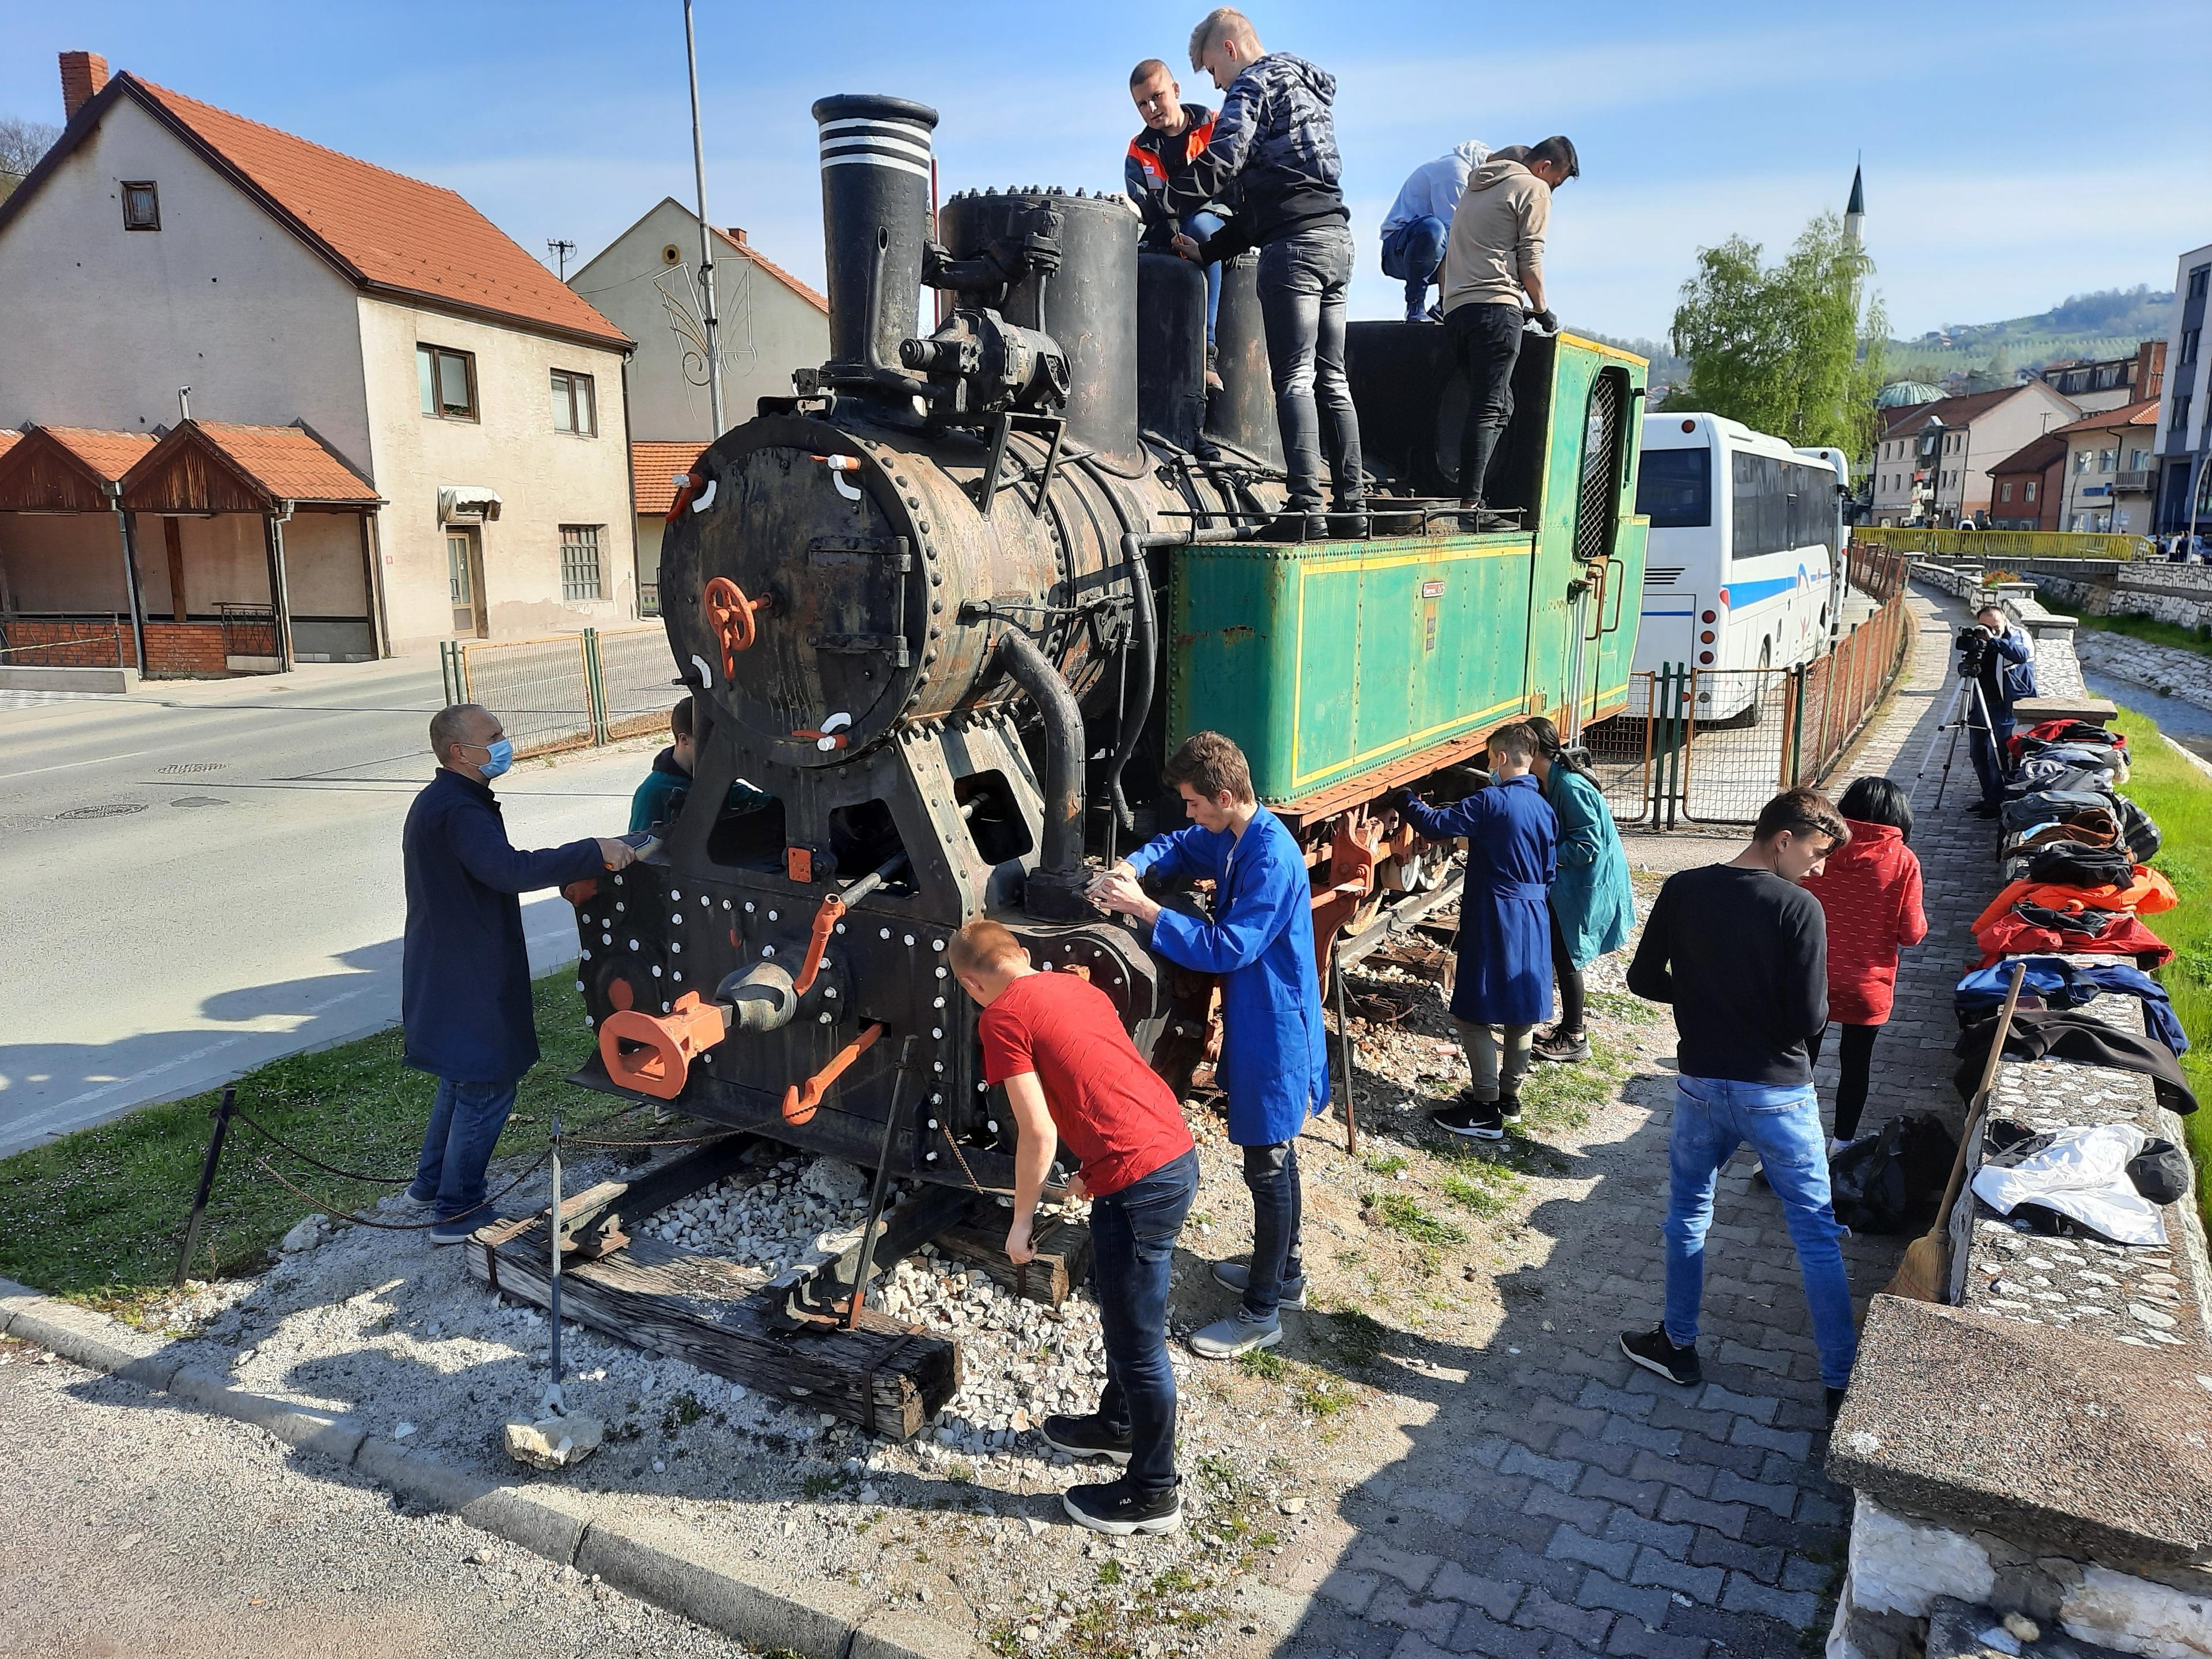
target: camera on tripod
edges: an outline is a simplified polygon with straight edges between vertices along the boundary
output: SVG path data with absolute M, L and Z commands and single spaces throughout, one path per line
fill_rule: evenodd
M 1989 629 L 1978 624 L 1960 628 L 1955 636 L 1954 644 L 1960 655 L 1960 672 L 1962 678 L 1979 678 L 1995 637 Z

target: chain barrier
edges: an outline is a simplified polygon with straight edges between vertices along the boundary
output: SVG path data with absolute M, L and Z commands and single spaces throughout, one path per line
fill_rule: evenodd
M 382 1222 L 334 1206 L 289 1181 L 261 1157 L 255 1160 L 261 1169 L 281 1186 L 311 1204 L 318 1212 L 355 1224 L 379 1231 L 424 1231 L 434 1226 L 446 1226 L 499 1203 L 548 1164 L 552 1156 L 551 1147 L 533 1165 L 523 1172 L 500 1192 L 451 1217 L 416 1223 Z

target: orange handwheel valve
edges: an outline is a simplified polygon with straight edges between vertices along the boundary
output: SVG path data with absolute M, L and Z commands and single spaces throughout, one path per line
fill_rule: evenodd
M 750 600 L 738 584 L 726 577 L 715 577 L 708 583 L 702 593 L 702 604 L 709 626 L 715 631 L 721 646 L 724 677 L 734 675 L 734 654 L 750 648 L 757 636 L 756 613 L 769 606 L 769 596 Z

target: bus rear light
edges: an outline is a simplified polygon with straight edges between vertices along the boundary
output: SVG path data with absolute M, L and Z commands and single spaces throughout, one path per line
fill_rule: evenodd
M 1680 429 L 1686 433 L 1691 433 L 1696 430 L 1694 420 L 1685 418 L 1680 424 Z
M 1709 650 L 1699 652 L 1698 661 L 1703 665 L 1711 665 L 1714 659 L 1714 653 Z
M 1700 643 L 1709 645 L 1714 643 L 1715 635 L 1710 629 L 1701 632 L 1699 635 Z
M 1717 615 L 1715 611 L 1708 610 L 1701 613 L 1701 621 L 1705 623 L 1710 624 L 1717 622 Z

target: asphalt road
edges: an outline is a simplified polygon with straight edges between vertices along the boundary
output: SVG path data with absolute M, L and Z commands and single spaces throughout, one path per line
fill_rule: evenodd
M 42 701 L 0 694 L 0 1156 L 139 1105 L 198 1092 L 285 1054 L 329 1045 L 396 1023 L 404 910 L 398 835 L 410 801 L 435 769 L 427 750 L 427 719 L 443 700 L 436 663 L 406 659 L 374 665 L 305 667 L 285 678 L 151 684 L 126 697 Z M 628 799 L 654 747 L 644 740 L 549 762 L 523 761 L 497 785 L 514 842 L 539 847 L 626 828 Z M 552 892 L 525 899 L 525 925 L 539 970 L 574 957 L 570 907 Z
M 0 1432 L 14 1449 L 0 1468 L 0 1655 L 58 1659 L 116 1659 L 155 1653 L 176 1659 L 747 1659 L 749 1650 L 441 1515 L 410 1515 L 360 1478 L 300 1458 L 257 1429 L 170 1407 L 164 1400 L 0 1338 Z

